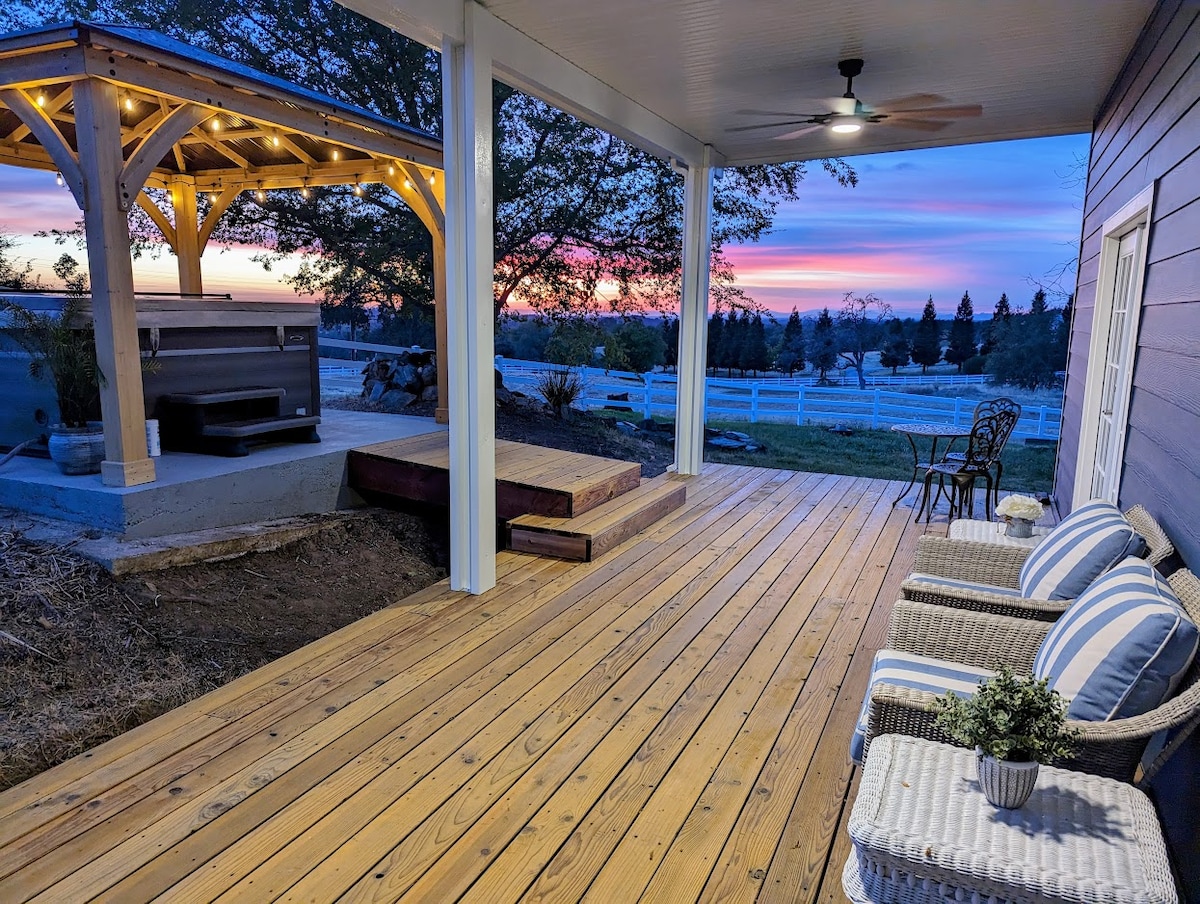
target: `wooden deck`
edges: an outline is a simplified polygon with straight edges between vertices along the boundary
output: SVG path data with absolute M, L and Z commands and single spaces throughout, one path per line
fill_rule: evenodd
M 497 588 L 477 598 L 429 588 L 0 795 L 0 897 L 5 901 L 322 901 L 773 902 L 842 901 L 838 875 L 848 853 L 844 824 L 855 778 L 846 751 L 870 662 L 921 530 L 907 506 L 890 507 L 899 484 L 867 479 L 712 465 L 687 483 L 687 504 L 597 562 L 581 564 L 502 553 Z
M 630 462 L 502 440 L 496 440 L 495 459 L 498 518 L 507 519 L 530 513 L 556 517 L 570 517 L 580 515 L 638 486 L 642 466 Z M 363 447 L 348 452 L 348 480 L 352 488 L 414 501 L 443 505 L 449 504 L 449 433 L 441 431 Z

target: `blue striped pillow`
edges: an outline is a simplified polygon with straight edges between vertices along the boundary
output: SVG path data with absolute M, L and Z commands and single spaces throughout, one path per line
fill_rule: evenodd
M 1126 557 L 1144 555 L 1145 542 L 1113 504 L 1102 501 L 1092 501 L 1073 511 L 1035 547 L 1022 566 L 1019 582 L 1022 596 L 1031 599 L 1064 600 L 1076 598 L 1098 577 Z
M 1049 677 L 1051 686 L 1069 699 L 1068 716 L 1074 720 L 1101 721 L 1140 715 L 1159 705 L 1172 694 L 1197 653 L 1198 632 L 1169 586 L 1158 575 L 1153 566 L 1141 559 L 1129 558 L 1094 582 L 1068 609 L 1047 634 L 1035 658 L 1033 673 L 1039 678 Z
M 973 694 L 982 680 L 995 676 L 993 671 L 916 654 L 885 649 L 879 651 L 874 658 L 871 674 L 851 743 L 850 751 L 851 759 L 861 765 L 864 752 L 871 695 L 876 686 L 882 684 L 927 691 L 940 696 L 949 690 L 962 698 Z

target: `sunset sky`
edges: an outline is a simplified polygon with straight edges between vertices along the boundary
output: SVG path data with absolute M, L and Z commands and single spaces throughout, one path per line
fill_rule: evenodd
M 1038 277 L 1074 256 L 1080 229 L 1082 185 L 1067 185 L 1075 158 L 1087 156 L 1087 135 L 846 158 L 859 171 L 859 186 L 843 189 L 814 165 L 797 203 L 781 205 L 774 232 L 758 245 L 728 248 L 741 287 L 769 309 L 786 314 L 794 305 L 802 311 L 838 306 L 844 292 L 875 293 L 903 316 L 917 314 L 931 294 L 941 315 L 950 317 L 964 290 L 971 291 L 977 315 L 988 315 L 1002 291 L 1016 304 L 1027 305 L 1034 289 L 1025 277 Z M 69 228 L 80 215 L 67 189 L 56 186 L 53 174 L 0 165 L 0 229 L 18 237 L 17 257 L 29 260 L 53 282 L 50 265 L 65 250 L 83 261 L 82 251 L 33 237 L 38 230 Z M 226 292 L 247 300 L 287 300 L 296 296 L 279 278 L 289 267 L 267 272 L 250 260 L 254 249 L 209 247 L 203 259 L 206 292 Z M 165 251 L 157 260 L 135 260 L 135 282 L 140 291 L 176 291 L 176 259 Z

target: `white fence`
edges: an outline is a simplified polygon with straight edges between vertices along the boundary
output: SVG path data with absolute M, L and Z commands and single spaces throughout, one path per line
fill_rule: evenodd
M 810 378 L 745 380 L 707 378 L 705 419 L 805 424 L 846 423 L 877 429 L 913 422 L 969 426 L 973 418 L 974 400 L 888 391 L 877 385 L 866 390 L 836 386 L 813 386 Z M 509 388 L 536 395 L 537 381 L 548 370 L 573 370 L 581 375 L 585 389 L 579 403 L 588 408 L 628 408 L 636 417 L 675 416 L 677 377 L 667 374 L 638 374 L 507 359 L 497 356 L 496 364 Z M 1024 439 L 1057 440 L 1060 434 L 1061 406 L 1025 406 L 1014 435 Z M 921 377 L 876 378 L 936 386 L 982 382 L 983 378 L 961 375 Z M 405 349 L 321 338 L 319 345 L 342 349 L 354 347 L 368 351 L 394 354 Z M 323 359 L 321 373 L 358 373 L 364 365 L 345 361 L 345 365 Z

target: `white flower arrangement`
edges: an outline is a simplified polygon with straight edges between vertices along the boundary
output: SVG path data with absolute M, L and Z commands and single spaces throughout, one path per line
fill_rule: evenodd
M 1035 497 L 1013 494 L 1002 499 L 995 509 L 997 515 L 1003 516 L 1006 520 L 1017 519 L 1036 521 L 1044 514 L 1043 506 Z

